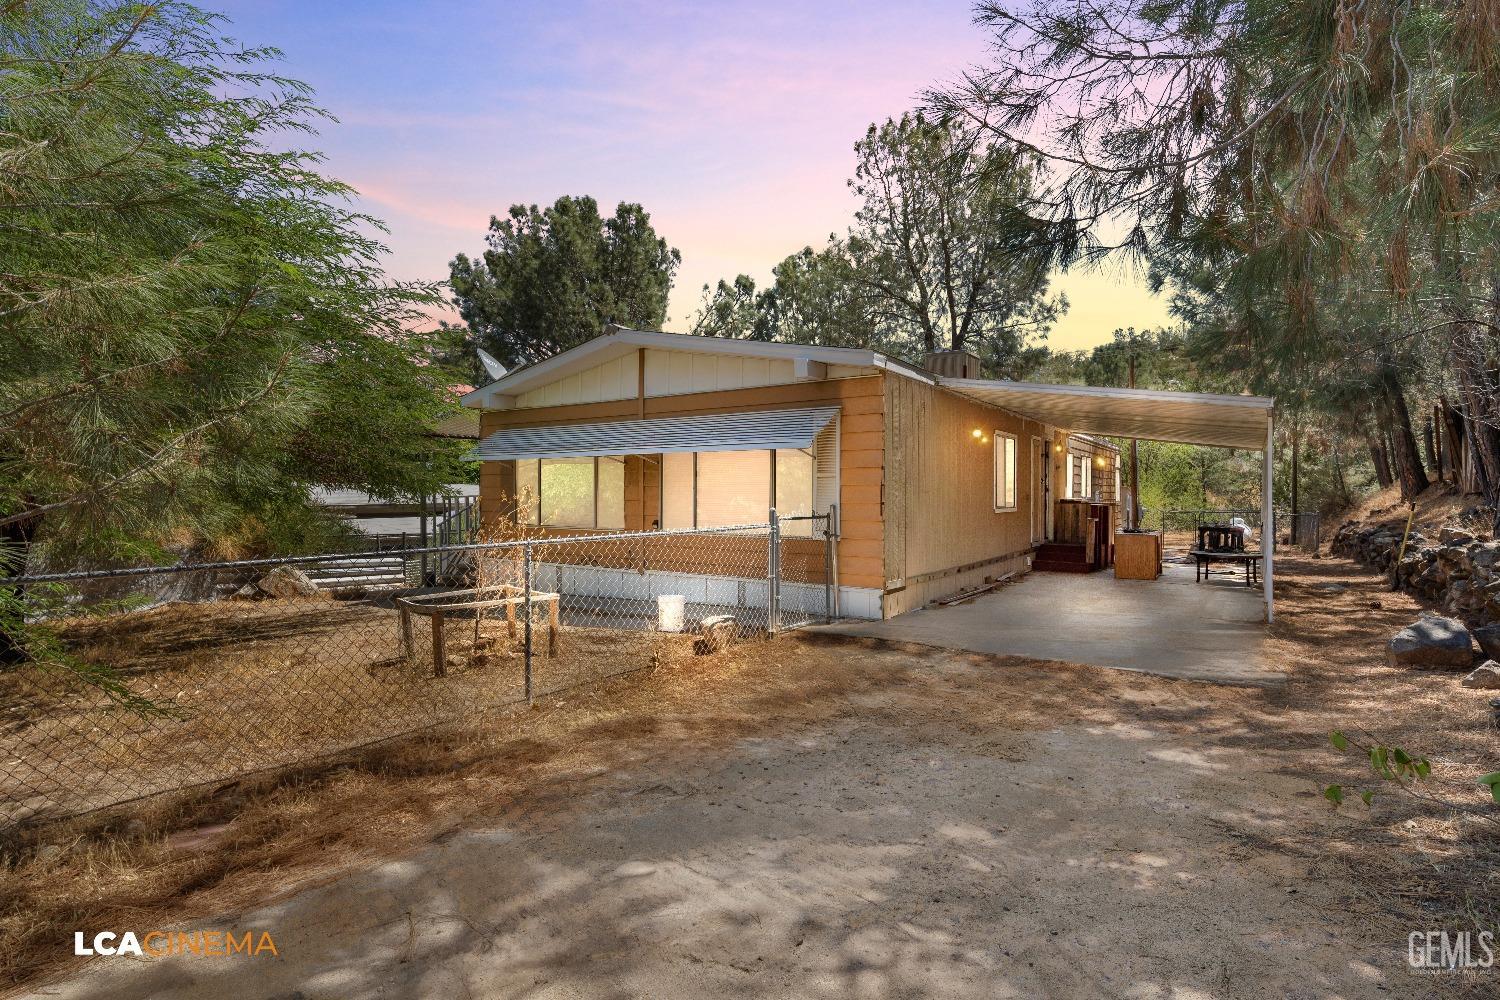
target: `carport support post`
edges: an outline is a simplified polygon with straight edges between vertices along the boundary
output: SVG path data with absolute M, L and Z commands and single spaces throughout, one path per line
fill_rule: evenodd
M 1274 418 L 1269 412 L 1267 418 L 1266 444 L 1263 457 L 1262 516 L 1262 539 L 1263 571 L 1262 578 L 1264 593 L 1266 623 L 1271 623 L 1274 619 L 1273 567 L 1275 539 L 1273 492 L 1274 435 Z
M 523 544 L 524 646 L 524 664 L 523 673 L 525 698 L 529 704 L 532 700 L 532 656 L 533 652 L 532 631 L 532 553 L 531 544 Z

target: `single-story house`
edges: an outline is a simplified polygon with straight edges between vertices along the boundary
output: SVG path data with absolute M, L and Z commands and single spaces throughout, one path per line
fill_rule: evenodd
M 868 350 L 691 336 L 613 327 L 586 343 L 465 394 L 463 404 L 480 412 L 480 510 L 485 523 L 515 518 L 517 495 L 538 497 L 525 511 L 538 533 L 563 535 L 700 528 L 765 522 L 772 506 L 783 516 L 836 510 L 838 608 L 844 616 L 886 618 L 1007 574 L 1028 571 L 1043 545 L 1082 544 L 1078 523 L 1103 524 L 1099 537 L 1112 536 L 1121 495 L 1119 452 L 1104 436 L 1127 436 L 1261 450 L 1269 440 L 1273 401 L 1259 397 L 1044 385 L 978 378 L 978 359 L 961 352 L 938 352 L 921 366 Z M 1107 544 L 1094 561 L 1108 562 Z

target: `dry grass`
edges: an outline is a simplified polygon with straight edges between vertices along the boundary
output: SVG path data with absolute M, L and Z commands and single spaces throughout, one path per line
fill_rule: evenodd
M 1459 688 L 1455 675 L 1390 670 L 1383 665 L 1382 642 L 1418 610 L 1410 597 L 1385 593 L 1380 579 L 1342 560 L 1289 557 L 1278 561 L 1279 619 L 1271 635 L 1272 656 L 1294 679 L 1281 690 L 1228 688 L 1079 666 L 791 636 L 735 646 L 722 655 L 680 658 L 651 671 L 590 685 L 522 712 L 492 713 L 460 728 L 394 743 L 368 754 L 42 828 L 9 847 L 0 876 L 0 982 L 21 985 L 66 967 L 65 942 L 73 928 L 170 923 L 244 908 L 417 848 L 453 831 L 484 824 L 546 826 L 575 806 L 580 791 L 612 771 L 646 765 L 659 770 L 702 758 L 744 736 L 778 733 L 853 714 L 942 740 L 960 739 L 999 757 L 1025 752 L 1027 732 L 1073 723 L 1139 722 L 1187 743 L 1243 748 L 1265 769 L 1305 778 L 1303 823 L 1278 842 L 1252 844 L 1256 851 L 1287 851 L 1324 859 L 1325 876 L 1343 879 L 1399 926 L 1465 928 L 1497 919 L 1499 845 L 1492 824 L 1394 792 L 1332 814 L 1316 791 L 1326 781 L 1354 782 L 1365 768 L 1327 745 L 1328 730 L 1363 726 L 1434 760 L 1430 791 L 1495 816 L 1473 778 L 1498 766 L 1500 743 L 1484 722 L 1484 694 Z
M 414 656 L 404 655 L 395 611 L 366 601 L 339 602 L 318 598 L 245 603 L 173 604 L 134 614 L 79 621 L 65 627 L 62 635 L 84 661 L 111 666 L 138 694 L 176 710 L 172 716 L 144 717 L 118 710 L 98 691 L 63 676 L 21 670 L 0 674 L 0 695 L 12 710 L 0 738 L 0 819 L 35 812 L 74 812 L 146 794 L 290 764 L 462 717 L 475 709 L 505 707 L 525 700 L 522 632 L 499 616 L 480 621 L 449 618 L 444 627 L 448 654 L 444 677 L 434 676 L 430 618 L 413 616 Z M 618 673 L 693 655 L 689 636 L 587 627 L 565 627 L 552 651 L 542 624 L 533 661 L 533 692 L 556 692 Z

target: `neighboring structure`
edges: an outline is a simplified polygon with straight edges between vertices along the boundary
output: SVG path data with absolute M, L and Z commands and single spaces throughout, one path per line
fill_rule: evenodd
M 486 522 L 516 517 L 517 494 L 539 497 L 527 513 L 544 533 L 573 534 L 763 523 L 773 506 L 782 514 L 836 511 L 838 584 L 842 614 L 870 618 L 892 616 L 998 576 L 1030 569 L 1033 553 L 1056 533 L 1059 504 L 1088 499 L 1110 506 L 1119 498 L 1118 449 L 1094 435 L 1124 435 L 1244 448 L 1266 446 L 1272 402 L 1263 398 L 1037 385 L 974 378 L 978 360 L 957 351 L 929 355 L 926 369 L 867 350 L 697 337 L 610 327 L 602 336 L 464 395 L 465 405 L 480 411 L 481 515 Z

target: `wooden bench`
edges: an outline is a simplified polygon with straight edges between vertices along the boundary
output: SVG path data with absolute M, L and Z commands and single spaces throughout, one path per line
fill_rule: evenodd
M 1208 578 L 1210 564 L 1216 561 L 1227 562 L 1241 562 L 1245 565 L 1246 587 L 1254 586 L 1258 581 L 1258 565 L 1263 557 L 1261 553 L 1242 551 L 1224 551 L 1204 549 L 1193 549 L 1188 553 L 1195 559 L 1195 583 Z
M 446 591 L 431 595 L 395 598 L 394 603 L 400 613 L 400 631 L 403 655 L 409 663 L 415 658 L 415 647 L 411 619 L 412 613 L 431 617 L 434 676 L 444 676 L 446 672 L 446 652 L 443 628 L 446 611 L 473 611 L 475 639 L 479 638 L 480 610 L 496 607 L 505 607 L 508 635 L 513 638 L 517 635 L 516 608 L 528 602 L 521 586 L 500 585 L 487 588 Z M 556 655 L 560 623 L 560 594 L 532 591 L 529 602 L 548 604 L 548 655 Z M 472 599 L 454 601 L 465 596 Z

